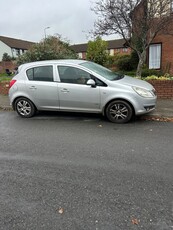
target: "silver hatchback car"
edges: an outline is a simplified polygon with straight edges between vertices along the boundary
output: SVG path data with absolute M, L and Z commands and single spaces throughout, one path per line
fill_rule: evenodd
M 38 110 L 64 111 L 79 112 L 100 113 L 106 116 L 111 122 L 118 123 L 126 123 L 131 119 L 133 115 L 141 115 L 149 112 L 155 109 L 156 98 L 155 90 L 152 85 L 144 81 L 115 73 L 108 69 L 102 66 L 92 62 L 81 60 L 53 60 L 51 61 L 46 61 L 34 62 L 21 65 L 18 69 L 18 73 L 11 79 L 9 94 L 10 102 L 13 108 L 21 117 L 28 118 L 33 116 Z

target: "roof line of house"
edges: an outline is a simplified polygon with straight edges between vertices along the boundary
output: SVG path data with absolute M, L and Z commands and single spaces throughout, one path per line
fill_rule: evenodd
M 125 39 L 116 39 L 114 40 L 107 40 L 108 45 L 108 49 L 124 48 L 125 47 L 125 43 L 126 43 Z M 71 48 L 76 52 L 86 52 L 88 43 L 83 43 L 81 44 L 77 44 L 71 45 Z
M 12 48 L 23 49 L 29 49 L 32 45 L 36 44 L 33 42 L 24 40 L 12 38 L 4 36 L 0 36 L 0 41 Z

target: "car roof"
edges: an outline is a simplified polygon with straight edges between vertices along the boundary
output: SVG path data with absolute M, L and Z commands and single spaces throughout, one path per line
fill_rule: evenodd
M 39 65 L 52 64 L 74 64 L 78 65 L 87 61 L 83 60 L 75 59 L 62 59 L 60 60 L 49 60 L 39 61 L 27 63 L 23 64 L 19 66 L 19 71 L 24 68 L 25 69 L 30 67 Z

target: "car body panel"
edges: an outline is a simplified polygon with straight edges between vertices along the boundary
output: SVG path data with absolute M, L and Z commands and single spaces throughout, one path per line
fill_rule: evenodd
M 100 87 L 96 87 L 94 88 L 87 85 L 73 84 L 63 83 L 59 83 L 58 86 L 59 97 L 60 103 L 60 110 L 64 110 L 81 111 L 95 111 L 93 112 L 101 111 L 100 104 Z
M 26 85 L 26 89 L 28 93 L 30 96 L 31 101 L 34 101 L 34 103 L 37 107 L 39 109 L 59 109 L 59 102 L 58 89 L 57 82 L 48 82 L 50 83 L 39 81 L 28 81 Z
M 142 80 L 130 77 L 125 75 L 124 78 L 120 79 L 119 82 L 119 83 L 123 85 L 134 86 L 140 87 L 148 90 L 152 90 L 153 86 L 147 82 L 146 81 L 142 81 Z

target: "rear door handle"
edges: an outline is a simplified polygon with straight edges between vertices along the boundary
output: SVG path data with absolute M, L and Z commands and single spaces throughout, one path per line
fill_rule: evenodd
M 65 88 L 61 89 L 61 93 L 62 92 L 66 93 L 69 92 L 69 90 Z
M 36 86 L 30 86 L 29 89 L 33 89 L 33 90 L 38 88 L 34 87 Z

